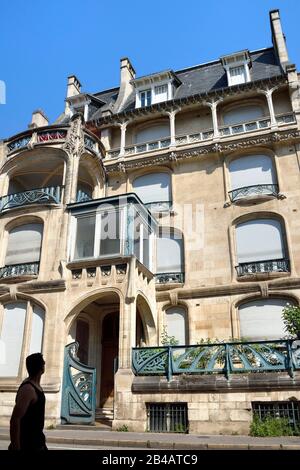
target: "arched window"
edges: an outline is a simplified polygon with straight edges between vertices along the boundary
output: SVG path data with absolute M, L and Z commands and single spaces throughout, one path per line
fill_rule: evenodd
M 166 332 L 169 337 L 174 337 L 178 341 L 178 345 L 184 345 L 188 343 L 187 336 L 186 312 L 184 308 L 177 306 L 170 308 L 166 310 L 165 315 L 165 322 Z
M 5 261 L 6 265 L 22 264 L 39 262 L 40 258 L 41 244 L 42 241 L 43 225 L 39 223 L 34 223 L 30 224 L 26 224 L 15 227 L 9 233 L 8 243 Z
M 136 133 L 135 139 L 135 143 L 138 144 L 164 139 L 170 136 L 170 130 L 169 123 L 163 123 L 155 125 L 142 129 Z
M 263 272 L 277 271 L 281 272 L 290 270 L 286 256 L 281 223 L 275 219 L 254 219 L 238 224 L 236 228 L 236 240 L 238 265 L 238 275 Z
M 230 162 L 229 167 L 231 182 L 231 190 L 229 193 L 232 201 L 240 200 L 246 197 L 263 194 L 276 195 L 278 192 L 277 180 L 271 157 L 266 155 L 248 155 L 234 160 Z
M 183 240 L 181 234 L 177 232 L 169 233 L 162 231 L 157 239 L 157 268 L 156 270 L 158 282 L 183 282 L 184 266 L 184 255 Z
M 230 110 L 230 111 L 225 112 L 223 118 L 224 124 L 228 126 L 244 122 L 246 122 L 260 119 L 264 114 L 262 108 L 256 105 L 246 105 L 244 106 L 240 106 Z
M 0 309 L 0 315 L 1 334 L 0 339 L 1 353 L 0 366 L 0 377 L 18 377 L 20 369 L 20 364 L 22 353 L 24 354 L 24 360 L 27 355 L 42 351 L 43 334 L 45 314 L 44 310 L 40 307 L 30 302 L 10 302 Z M 28 335 L 28 340 L 25 340 L 25 335 Z
M 154 209 L 163 210 L 168 210 L 171 204 L 171 186 L 170 177 L 169 173 L 150 173 L 136 178 L 133 182 L 133 189 L 135 193 L 139 196 L 143 203 L 150 207 Z
M 284 299 L 275 298 L 269 299 L 257 300 L 245 303 L 239 306 L 240 336 L 247 340 L 266 340 L 279 339 L 287 335 L 286 334 L 282 317 L 282 311 L 288 301 Z

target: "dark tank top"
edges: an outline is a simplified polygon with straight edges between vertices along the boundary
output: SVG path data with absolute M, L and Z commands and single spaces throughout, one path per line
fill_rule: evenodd
M 24 416 L 22 417 L 20 425 L 20 442 L 21 450 L 43 450 L 45 447 L 45 436 L 43 432 L 44 425 L 45 409 L 45 397 L 44 392 L 37 388 L 33 383 L 29 381 L 25 381 L 20 385 L 19 389 L 26 384 L 30 384 L 34 389 L 36 393 L 37 397 L 37 402 L 30 404 Z

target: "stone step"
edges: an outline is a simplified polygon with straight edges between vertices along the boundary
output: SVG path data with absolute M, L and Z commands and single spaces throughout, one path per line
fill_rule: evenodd
M 114 414 L 113 409 L 103 408 L 97 408 L 96 411 L 95 416 L 96 414 L 96 420 L 105 420 L 112 421 L 114 417 Z
M 81 425 L 71 424 L 66 424 L 56 425 L 55 430 L 76 430 L 97 431 L 111 431 L 111 427 L 109 424 L 97 422 L 94 424 Z

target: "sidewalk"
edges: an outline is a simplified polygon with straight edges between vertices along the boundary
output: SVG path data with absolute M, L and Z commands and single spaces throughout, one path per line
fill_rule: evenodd
M 123 432 L 100 430 L 96 428 L 92 429 L 84 429 L 82 426 L 76 429 L 67 426 L 63 429 L 45 430 L 47 442 L 71 445 L 74 444 L 84 446 L 97 446 L 139 448 L 151 449 L 180 450 L 205 450 L 217 449 L 224 450 L 228 449 L 243 450 L 300 450 L 300 437 L 289 437 L 285 436 L 279 437 L 260 438 L 247 436 L 211 435 L 164 434 L 160 433 L 143 433 Z M 5 440 L 9 439 L 9 428 L 0 427 L 0 440 Z

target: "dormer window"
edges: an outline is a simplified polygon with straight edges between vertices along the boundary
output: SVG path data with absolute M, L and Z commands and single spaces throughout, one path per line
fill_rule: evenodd
M 177 76 L 171 71 L 166 71 L 132 80 L 130 81 L 134 87 L 136 91 L 136 108 L 146 107 L 154 104 L 164 102 L 170 100 L 174 98 L 174 93 L 176 89 L 181 83 Z
M 227 75 L 228 86 L 232 86 L 245 83 L 251 81 L 249 68 L 250 62 L 250 57 L 248 51 L 243 51 L 238 53 L 225 56 L 221 58 L 222 63 Z
M 151 105 L 152 100 L 151 99 L 151 89 L 149 89 L 140 92 L 140 101 L 141 107 L 143 107 Z

